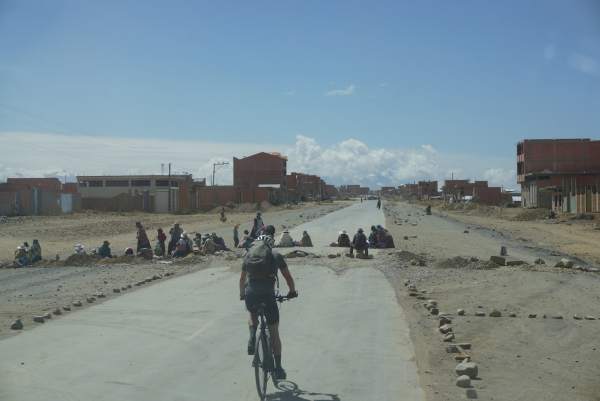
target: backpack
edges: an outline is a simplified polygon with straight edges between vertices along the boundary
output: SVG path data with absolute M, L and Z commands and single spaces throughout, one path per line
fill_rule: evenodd
M 263 241 L 256 241 L 249 249 L 244 260 L 244 264 L 249 277 L 249 279 L 258 279 L 275 278 L 276 271 L 275 270 L 275 262 L 271 247 Z

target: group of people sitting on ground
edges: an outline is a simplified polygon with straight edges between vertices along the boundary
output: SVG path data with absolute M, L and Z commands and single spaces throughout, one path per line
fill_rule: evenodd
M 389 248 L 395 248 L 393 237 L 386 228 L 380 225 L 375 226 L 371 226 L 371 232 L 368 238 L 369 246 L 372 248 L 378 248 L 382 249 Z
M 280 236 L 278 240 L 275 244 L 276 247 L 293 247 L 297 246 L 302 247 L 311 247 L 313 246 L 311 238 L 307 231 L 303 231 L 302 237 L 300 241 L 295 241 L 290 234 L 289 230 L 285 229 Z
M 14 263 L 15 267 L 21 267 L 29 265 L 41 260 L 42 258 L 42 250 L 38 240 L 37 239 L 33 239 L 31 246 L 26 242 L 16 248 L 14 258 Z
M 350 255 L 354 255 L 354 250 L 356 250 L 362 255 L 368 256 L 368 248 L 395 248 L 393 237 L 389 232 L 389 231 L 380 225 L 370 227 L 372 229 L 367 239 L 363 229 L 359 228 L 354 236 L 351 240 L 345 229 L 340 231 L 336 242 L 331 243 L 330 246 L 337 247 L 350 248 Z

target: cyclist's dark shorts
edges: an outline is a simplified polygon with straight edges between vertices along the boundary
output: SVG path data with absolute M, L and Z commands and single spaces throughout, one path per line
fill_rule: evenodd
M 269 292 L 252 290 L 254 289 L 247 287 L 245 291 L 245 300 L 246 308 L 251 312 L 256 312 L 258 304 L 264 303 L 266 306 L 264 311 L 267 323 L 268 325 L 279 323 L 279 312 L 277 303 L 274 296 L 274 292 L 270 291 Z

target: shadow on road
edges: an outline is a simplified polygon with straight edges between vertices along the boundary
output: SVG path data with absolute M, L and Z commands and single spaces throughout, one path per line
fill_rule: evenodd
M 289 381 L 280 381 L 275 384 L 278 392 L 268 395 L 266 399 L 270 401 L 341 401 L 337 394 L 321 393 L 301 390 L 296 383 Z

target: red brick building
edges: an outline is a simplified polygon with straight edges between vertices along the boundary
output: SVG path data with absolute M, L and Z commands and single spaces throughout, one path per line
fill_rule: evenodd
M 319 176 L 301 173 L 293 172 L 286 177 L 287 182 L 288 200 L 299 200 L 303 201 L 310 200 L 320 200 L 326 197 L 325 187 L 326 185 L 324 181 Z
M 8 178 L 6 183 L 0 184 L 0 215 L 54 215 L 64 213 L 68 213 L 79 209 L 80 203 L 79 193 L 68 193 L 64 191 L 62 183 L 56 178 Z
M 517 144 L 517 182 L 521 185 L 522 207 L 536 207 L 551 208 L 557 211 L 576 213 L 600 213 L 600 140 L 580 139 L 545 139 L 523 140 Z
M 233 157 L 233 186 L 241 190 L 253 189 L 263 185 L 268 185 L 279 186 L 282 190 L 286 188 L 287 162 L 287 158 L 278 153 L 270 153 L 262 152 L 240 159 Z

